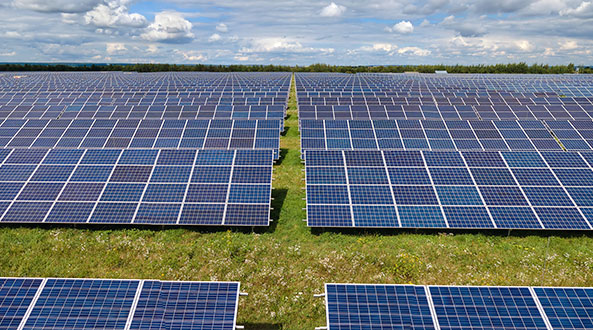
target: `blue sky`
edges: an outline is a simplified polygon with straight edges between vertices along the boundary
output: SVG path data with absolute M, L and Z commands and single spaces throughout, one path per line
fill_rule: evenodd
M 3 0 L 0 4 L 0 62 L 137 62 L 230 64 L 234 63 L 306 65 L 316 63 L 351 65 L 406 64 L 480 64 L 516 62 L 559 64 L 569 63 L 593 65 L 593 1 L 571 0 L 565 1 L 489 0 L 467 1 L 438 0 L 420 1 L 399 0 L 337 1 L 251 1 L 245 0 L 213 1 L 55 0 Z

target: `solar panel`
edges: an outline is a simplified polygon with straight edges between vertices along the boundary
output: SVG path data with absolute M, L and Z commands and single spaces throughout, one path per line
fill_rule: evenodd
M 96 72 L 90 73 L 39 73 L 28 72 L 19 75 L 19 79 L 0 77 L 0 118 L 44 118 L 48 119 L 65 118 L 108 119 L 142 119 L 146 118 L 167 119 L 284 119 L 291 79 L 290 73 L 199 73 L 195 72 L 155 73 L 124 73 L 118 72 L 100 73 Z
M 269 224 L 270 212 L 273 150 L 118 150 L 114 149 L 92 150 L 70 150 L 0 149 L 4 159 L 0 165 L 0 222 L 145 224 L 152 225 L 208 225 L 265 226 Z
M 551 325 L 555 329 L 586 329 L 593 328 L 593 288 L 561 288 L 539 287 L 534 289 L 535 294 L 540 302 L 547 317 Z
M 0 279 L 0 328 L 10 330 L 17 330 L 26 314 L 29 307 L 35 297 L 37 291 L 42 282 L 41 279 L 2 278 L 1 278 Z
M 431 120 L 352 120 L 348 121 L 336 120 L 302 120 L 300 124 L 302 151 L 311 150 L 427 150 L 517 150 L 563 150 L 552 134 L 544 127 L 535 130 L 522 121 L 453 121 Z M 589 149 L 585 147 L 572 149 L 584 150 Z M 570 126 L 568 121 L 561 122 Z
M 349 329 L 435 329 L 426 293 L 423 287 L 412 286 L 358 285 L 326 284 L 327 323 L 330 330 Z
M 546 229 L 591 230 L 593 195 L 593 169 L 578 152 L 483 152 L 399 151 L 307 151 L 306 168 L 307 207 L 308 225 L 312 227 L 472 228 L 493 229 Z
M 52 148 L 69 149 L 196 149 L 275 149 L 278 157 L 280 135 L 283 128 L 283 120 L 178 120 L 172 119 L 162 120 L 158 119 L 134 120 L 103 120 L 95 119 L 89 120 L 73 119 L 33 120 L 6 120 L 0 124 L 0 147 L 48 149 Z
M 530 329 L 587 329 L 593 326 L 593 309 L 592 305 L 593 289 L 589 288 L 524 287 L 484 286 L 441 286 L 366 284 L 333 284 L 327 283 L 325 287 L 327 330 L 352 329 Z
M 239 282 L 176 282 L 149 280 L 87 279 L 49 278 L 45 279 L 1 278 L 0 283 L 0 323 L 3 329 L 195 329 L 235 329 L 239 292 Z

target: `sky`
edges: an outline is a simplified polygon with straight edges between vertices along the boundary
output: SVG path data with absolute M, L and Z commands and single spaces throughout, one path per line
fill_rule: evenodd
M 265 1 L 261 0 L 189 1 L 173 0 L 159 1 L 109 0 L 0 0 L 0 62 L 51 62 L 256 64 L 301 65 L 320 63 L 340 65 L 466 64 L 485 64 L 519 62 L 531 63 L 593 65 L 593 1 L 513 0 L 440 0 L 418 1 L 400 0 L 334 1 L 285 0 Z

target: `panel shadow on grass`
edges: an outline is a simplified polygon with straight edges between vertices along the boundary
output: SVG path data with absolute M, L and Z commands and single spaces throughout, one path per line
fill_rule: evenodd
M 280 150 L 280 154 L 278 159 L 274 162 L 274 165 L 278 166 L 281 165 L 286 156 L 288 152 L 288 149 L 284 148 L 281 148 Z
M 289 189 L 272 189 L 272 196 L 273 200 L 271 201 L 271 205 L 272 209 L 270 213 L 270 217 L 272 221 L 266 231 L 271 232 L 275 231 L 277 225 L 279 221 L 281 211 Z

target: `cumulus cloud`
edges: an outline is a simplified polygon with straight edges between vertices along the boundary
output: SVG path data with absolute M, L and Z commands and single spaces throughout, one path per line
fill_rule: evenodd
M 560 15 L 567 16 L 572 16 L 582 18 L 592 18 L 593 16 L 593 2 L 589 1 L 583 1 L 575 8 L 568 8 L 560 11 Z
M 208 40 L 209 42 L 213 42 L 220 41 L 222 38 L 219 34 L 215 33 L 211 35 Z
M 153 44 L 150 45 L 149 44 L 146 50 L 146 52 L 153 54 L 157 53 L 159 50 L 158 46 Z
M 330 3 L 330 4 L 322 9 L 320 13 L 320 16 L 325 17 L 338 17 L 345 13 L 345 12 L 347 8 L 341 5 L 339 5 L 333 2 Z
M 144 16 L 137 13 L 129 13 L 126 5 L 128 1 L 124 0 L 109 1 L 107 4 L 100 4 L 84 15 L 85 24 L 93 25 L 100 28 L 110 28 L 125 27 L 140 28 L 146 26 L 147 22 L 146 18 Z
M 240 53 L 313 53 L 317 52 L 326 53 L 334 53 L 334 48 L 319 48 L 305 47 L 297 40 L 286 38 L 268 37 L 266 38 L 260 38 L 251 40 L 249 47 L 244 47 L 240 49 Z
M 408 34 L 413 32 L 414 28 L 413 24 L 409 21 L 400 21 L 393 26 L 387 28 L 387 31 L 402 34 Z
M 579 48 L 578 44 L 576 41 L 572 40 L 568 40 L 564 42 L 561 42 L 560 45 L 560 50 L 573 50 Z
M 16 55 L 16 51 L 11 51 L 13 52 L 8 52 L 0 53 L 0 56 L 7 57 L 15 56 Z
M 107 43 L 106 46 L 106 50 L 107 54 L 112 55 L 114 54 L 121 53 L 127 50 L 126 46 L 122 43 Z
M 219 32 L 224 33 L 228 32 L 228 27 L 227 25 L 223 23 L 219 23 L 216 27 L 216 30 Z
M 395 52 L 398 48 L 398 46 L 394 44 L 384 43 L 373 43 L 375 44 L 363 46 L 357 49 L 352 50 L 348 51 L 348 55 L 352 55 L 363 52 L 370 53 L 386 53 L 391 56 L 395 54 Z
M 427 56 L 431 54 L 431 50 L 422 49 L 418 47 L 404 47 L 397 50 L 398 54 L 407 55 L 419 56 L 420 57 Z
M 364 50 L 380 51 L 387 52 L 391 52 L 397 49 L 398 48 L 397 45 L 393 44 L 383 43 L 376 43 L 369 47 L 363 47 Z
M 155 14 L 155 21 L 149 25 L 141 36 L 144 40 L 159 42 L 184 43 L 191 41 L 194 37 L 194 35 L 191 31 L 193 26 L 192 23 L 185 19 L 180 13 L 170 11 L 166 11 Z
M 175 52 L 183 57 L 184 61 L 198 62 L 202 62 L 207 60 L 207 57 L 201 53 L 194 51 L 189 51 L 175 50 Z
M 514 42 L 515 46 L 520 50 L 524 52 L 528 52 L 533 50 L 534 49 L 534 45 L 530 42 L 527 40 L 519 40 Z
M 80 13 L 88 11 L 92 9 L 97 5 L 103 2 L 102 0 L 50 0 L 52 1 L 44 0 L 14 0 L 12 2 L 13 6 L 20 9 L 24 9 L 42 12 L 65 13 Z

